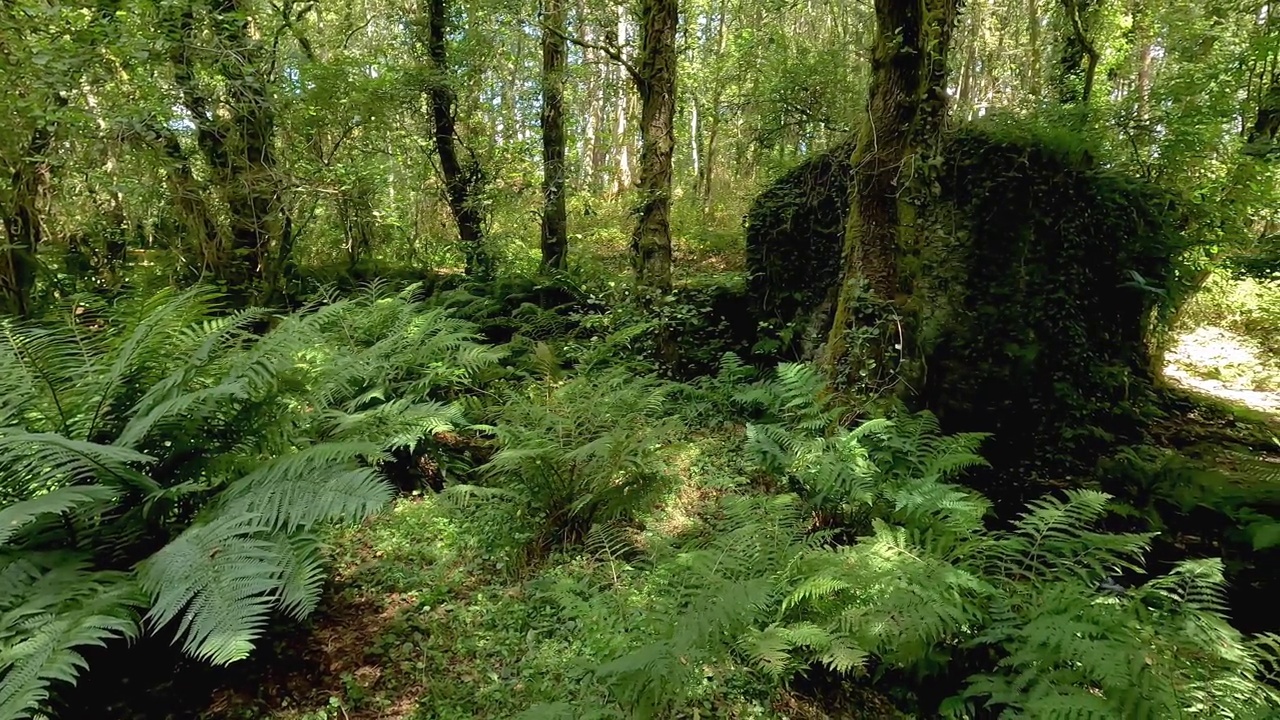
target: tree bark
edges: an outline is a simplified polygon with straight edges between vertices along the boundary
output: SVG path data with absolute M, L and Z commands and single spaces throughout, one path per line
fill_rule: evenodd
M 567 58 L 567 43 L 565 39 L 566 13 L 564 0 L 542 0 L 542 50 L 543 56 L 541 125 L 543 145 L 543 197 L 544 203 L 541 228 L 541 268 L 543 272 L 563 271 L 566 267 L 568 254 L 565 163 L 566 149 L 564 107 L 564 80 Z
M 283 185 L 274 154 L 275 110 L 263 68 L 263 48 L 240 0 L 215 0 L 209 7 L 215 46 L 208 58 L 225 81 L 225 94 L 216 102 L 205 94 L 199 81 L 197 53 L 208 45 L 196 23 L 195 8 L 185 8 L 178 17 L 169 55 L 183 104 L 196 128 L 197 143 L 210 167 L 213 180 L 226 206 L 230 232 L 229 243 L 214 263 L 214 274 L 234 296 L 252 297 L 254 285 L 267 300 L 279 291 L 288 262 L 289 239 L 284 229 L 290 226 L 283 207 Z
M 1092 19 L 1098 10 L 1102 0 L 1061 0 L 1068 29 L 1063 40 L 1060 60 L 1059 99 L 1064 104 L 1088 105 L 1092 96 L 1100 54 L 1091 39 Z
M 605 97 L 606 83 L 599 72 L 590 72 L 585 83 L 584 95 L 588 98 L 589 108 L 582 140 L 582 157 L 586 159 L 586 186 L 592 193 L 600 191 L 603 187 L 602 178 L 607 159 L 608 145 L 604 138 L 606 122 L 605 113 Z M 596 65 L 600 60 L 600 51 L 593 48 L 583 48 L 583 64 L 589 67 Z M 592 26 L 586 25 L 583 29 L 585 39 L 593 44 L 596 40 Z M 580 18 L 586 15 L 583 0 L 577 0 L 577 11 Z
M 169 127 L 156 123 L 147 127 L 147 134 L 152 141 L 157 144 L 165 156 L 166 178 L 170 194 L 177 209 L 187 242 L 194 242 L 198 261 L 197 274 L 202 275 L 207 272 L 216 274 L 224 252 L 224 241 L 222 233 L 206 198 L 206 192 L 191 167 L 191 161 L 177 137 Z
M 434 131 L 434 142 L 441 165 L 447 200 L 457 225 L 465 259 L 465 269 L 468 276 L 482 280 L 491 279 L 494 271 L 493 260 L 485 244 L 484 226 L 485 216 L 480 197 L 487 180 L 478 161 L 473 156 L 462 162 L 458 153 L 455 113 L 456 98 L 449 81 L 449 67 L 447 49 L 447 35 L 449 24 L 447 0 L 425 0 L 426 7 L 420 10 L 420 15 L 425 16 L 426 45 L 432 73 L 428 88 Z
M 982 29 L 981 5 L 978 9 L 971 11 L 966 19 L 968 26 L 967 39 L 956 103 L 957 111 L 961 113 L 964 119 L 969 119 L 972 115 L 975 108 L 975 91 L 974 86 L 980 81 L 977 75 L 978 47 L 981 41 Z
M 615 124 L 613 142 L 615 148 L 616 168 L 612 189 L 615 197 L 620 195 L 632 188 L 632 177 L 631 140 L 628 134 L 628 118 L 631 102 L 631 96 L 625 89 L 627 74 L 623 68 L 616 68 L 615 95 Z M 615 41 L 618 47 L 624 47 L 628 41 L 627 11 L 625 6 L 619 6 Z
M 55 126 L 42 124 L 33 131 L 22 156 L 16 164 L 10 179 L 12 204 L 3 221 L 8 244 L 0 254 L 0 311 L 24 318 L 31 317 L 33 310 L 32 296 L 35 286 L 38 250 L 43 238 L 42 216 L 50 185 L 50 165 L 46 156 L 51 148 L 55 133 Z
M 1041 62 L 1042 58 L 1041 41 L 1041 21 L 1038 0 L 1027 0 L 1028 28 L 1029 55 L 1028 72 L 1029 93 L 1036 102 L 1040 101 L 1041 83 Z
M 640 202 L 637 210 L 638 220 L 632 239 L 632 251 L 637 285 L 642 289 L 664 293 L 671 289 L 672 248 L 669 222 L 675 138 L 676 49 L 675 44 L 678 19 L 678 0 L 641 0 L 641 45 L 634 78 L 641 102 L 641 127 L 642 143 L 639 180 Z
M 704 145 L 701 172 L 695 179 L 695 189 L 705 212 L 710 210 L 721 120 L 721 103 L 725 84 L 716 81 L 708 109 L 709 121 L 703 124 L 709 125 Z M 716 52 L 715 57 L 718 63 L 727 50 L 726 17 L 728 13 L 726 3 L 722 0 L 717 11 L 715 40 Z
M 853 159 L 855 173 L 843 255 L 844 269 L 823 363 L 833 386 L 873 394 L 909 384 L 909 373 L 902 368 L 912 353 L 909 302 L 912 278 L 899 276 L 901 258 L 914 250 L 917 241 L 914 219 L 930 187 L 928 165 L 922 156 L 931 150 L 941 133 L 946 107 L 947 54 L 960 0 L 875 0 L 876 34 L 872 52 L 868 110 Z

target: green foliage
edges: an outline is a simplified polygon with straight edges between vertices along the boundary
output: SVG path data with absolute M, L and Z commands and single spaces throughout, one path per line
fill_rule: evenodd
M 981 518 L 986 508 L 957 489 L 943 486 L 942 482 L 973 466 L 985 464 L 975 451 L 986 435 L 976 433 L 942 436 L 936 418 L 928 412 L 910 416 L 900 409 L 895 417 L 870 420 L 851 430 L 843 426 L 851 411 L 826 389 L 824 376 L 813 366 L 802 364 L 782 364 L 774 377 L 740 392 L 738 401 L 764 411 L 764 416 L 746 427 L 746 449 L 764 471 L 787 480 L 790 486 L 818 508 L 835 514 L 848 526 L 863 529 L 868 518 L 887 514 L 914 518 L 925 524 L 930 513 L 942 510 Z
M 612 370 L 562 381 L 555 376 L 555 363 L 549 358 L 545 379 L 513 393 L 499 411 L 494 432 L 499 450 L 482 470 L 487 479 L 484 486 L 454 486 L 449 492 L 461 501 L 477 496 L 500 501 L 515 515 L 516 529 L 525 534 L 528 547 L 536 552 L 561 544 L 581 542 L 598 524 L 629 520 L 650 506 L 669 483 L 661 464 L 660 448 L 679 426 L 668 417 L 671 385 L 655 379 L 635 376 L 627 370 Z
M 379 510 L 391 493 L 374 468 L 387 448 L 406 446 L 463 422 L 458 408 L 448 400 L 495 364 L 496 354 L 474 343 L 474 327 L 409 301 L 411 293 L 384 297 L 376 288 L 363 295 L 287 316 L 263 336 L 252 332 L 268 315 L 253 309 L 219 315 L 216 296 L 202 289 L 127 300 L 101 314 L 78 305 L 61 323 L 29 326 L 7 321 L 0 329 L 0 419 L 1 496 L 7 501 L 0 513 L 0 609 L 6 620 L 0 640 L 0 702 L 12 713 L 29 713 L 46 699 L 50 680 L 72 681 L 83 664 L 75 648 L 137 633 L 133 607 L 146 597 L 146 626 L 155 631 L 175 625 L 187 653 L 221 665 L 247 656 L 274 610 L 301 618 L 314 610 L 324 576 L 313 529 L 335 522 L 359 520 Z
M 955 688 L 940 708 L 920 708 L 926 715 L 971 716 L 982 707 L 1005 716 L 1210 717 L 1262 717 L 1280 707 L 1280 696 L 1265 681 L 1277 659 L 1272 639 L 1247 640 L 1227 623 L 1222 566 L 1218 561 L 1185 561 L 1166 574 L 1121 586 L 1116 579 L 1141 577 L 1143 557 L 1153 536 L 1099 531 L 1112 499 L 1099 491 L 1075 490 L 1034 501 L 1006 530 L 985 528 L 986 500 L 946 482 L 956 471 L 976 462 L 974 437 L 945 440 L 928 414 L 871 422 L 850 431 L 819 422 L 828 410 L 810 395 L 814 382 L 800 366 L 783 366 L 776 381 L 751 392 L 792 417 L 765 440 L 759 433 L 748 442 L 770 473 L 793 473 L 804 466 L 806 440 L 844 438 L 826 452 L 845 451 L 860 475 L 844 506 L 865 508 L 865 530 L 850 543 L 834 543 L 830 532 L 817 532 L 791 495 L 772 499 L 768 512 L 734 516 L 732 527 L 713 526 L 706 544 L 714 559 L 698 548 L 676 555 L 688 566 L 671 601 L 655 609 L 672 632 L 601 670 L 619 669 L 614 698 L 648 718 L 691 682 L 667 657 L 697 657 L 702 664 L 737 655 L 780 682 L 820 664 L 836 675 L 882 677 L 891 667 L 927 682 Z M 829 504 L 835 489 L 821 485 L 818 492 Z M 766 551 L 749 538 L 765 537 Z
M 48 700 L 52 682 L 72 682 L 86 664 L 79 651 L 87 647 L 104 645 L 108 640 L 135 637 L 139 628 L 133 610 L 142 604 L 141 594 L 125 573 L 92 570 L 82 555 L 52 550 L 19 552 L 7 544 L 0 547 L 0 670 L 0 717 L 20 719 L 29 717 Z
M 724 643 L 751 631 L 751 622 L 779 600 L 773 577 L 782 575 L 797 554 L 818 546 L 819 539 L 808 539 L 796 531 L 805 522 L 806 509 L 794 496 L 728 496 L 708 508 L 705 530 L 682 545 L 656 548 L 651 557 L 611 571 L 623 580 L 599 587 L 571 577 L 548 578 L 542 583 L 544 595 L 558 605 L 558 614 L 579 627 L 600 629 L 582 639 L 580 653 L 599 660 L 583 663 L 583 686 L 562 703 L 535 706 L 525 718 L 577 717 L 665 717 L 680 708 L 694 707 L 710 682 L 742 675 L 742 667 L 723 653 Z

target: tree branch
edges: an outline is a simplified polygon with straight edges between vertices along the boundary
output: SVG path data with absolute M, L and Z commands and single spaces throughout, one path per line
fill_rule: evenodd
M 615 44 L 611 46 L 594 43 L 568 34 L 548 25 L 540 23 L 539 27 L 545 32 L 549 32 L 572 44 L 582 48 L 596 50 L 602 52 L 612 60 L 620 65 L 625 69 L 635 82 L 639 83 L 643 82 L 643 77 L 635 66 L 630 63 L 622 54 L 620 47 Z

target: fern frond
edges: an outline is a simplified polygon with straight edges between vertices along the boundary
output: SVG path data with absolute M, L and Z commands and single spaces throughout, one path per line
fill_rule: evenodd
M 302 451 L 279 457 L 264 464 L 256 471 L 230 484 L 220 497 L 229 512 L 256 516 L 265 526 L 290 532 L 323 522 L 360 520 L 382 508 L 391 500 L 391 487 L 370 468 L 348 469 L 351 462 L 357 457 L 378 457 L 377 447 L 366 443 L 322 443 Z
M 150 491 L 156 489 L 156 483 L 133 468 L 151 461 L 150 457 L 126 448 L 74 440 L 56 433 L 31 433 L 12 428 L 0 429 L 0 465 L 7 469 L 6 485 L 0 487 L 0 491 L 23 496 L 71 484 L 108 483 Z M 20 483 L 16 488 L 8 483 Z
M 314 536 L 306 534 L 276 535 L 276 553 L 280 561 L 280 578 L 278 594 L 279 607 L 286 614 L 297 619 L 305 618 L 313 612 L 318 604 L 326 575 L 319 543 Z
M 266 623 L 268 614 L 280 592 L 284 569 L 278 545 L 266 538 L 269 528 L 254 516 L 226 514 L 207 523 L 192 526 L 138 567 L 138 574 L 142 587 L 153 599 L 146 619 L 153 628 L 160 628 L 181 617 L 177 631 L 183 642 L 184 651 L 198 659 L 220 665 L 227 664 L 248 656 Z
M 91 572 L 73 556 L 63 555 L 56 558 L 50 555 L 48 567 L 42 568 L 26 559 L 0 557 L 0 588 L 8 591 L 0 593 L 0 718 L 30 718 L 48 700 L 50 684 L 57 682 L 72 683 L 86 664 L 78 649 L 93 646 L 101 646 L 111 639 L 135 637 L 137 624 L 132 611 L 139 603 L 139 593 L 129 577 L 123 573 Z M 20 575 L 26 580 L 19 584 L 12 582 Z M 14 572 L 16 564 L 24 567 Z
M 778 626 L 772 626 L 762 631 L 750 633 L 740 641 L 740 647 L 754 665 L 762 670 L 768 675 L 776 679 L 782 678 L 795 669 L 790 652 L 792 645 L 784 629 Z
M 467 424 L 461 408 L 457 403 L 446 404 L 437 402 L 415 403 L 407 399 L 398 399 L 379 404 L 365 411 L 350 413 L 335 410 L 324 413 L 324 420 L 328 426 L 324 432 L 329 439 L 346 442 L 377 442 L 387 449 L 412 448 L 421 440 L 439 433 L 454 430 Z
M 44 516 L 51 515 L 59 515 L 88 506 L 100 505 L 112 501 L 117 495 L 117 491 L 105 486 L 93 485 L 79 485 L 58 488 L 30 499 L 14 503 L 0 510 L 0 546 L 6 545 L 12 536 L 25 526 Z

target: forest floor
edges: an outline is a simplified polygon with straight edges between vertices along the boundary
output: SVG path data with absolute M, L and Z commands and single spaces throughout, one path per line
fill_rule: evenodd
M 1169 356 L 1165 375 L 1171 380 L 1192 390 L 1265 413 L 1280 414 L 1280 358 L 1272 357 L 1245 338 L 1222 328 L 1202 327 L 1183 335 Z
M 278 636 L 263 658 L 216 691 L 201 716 L 207 720 L 460 720 L 464 718 L 568 718 L 574 712 L 563 704 L 628 637 L 618 629 L 644 609 L 648 568 L 602 551 L 551 556 L 536 567 L 512 567 L 474 541 L 482 535 L 432 493 L 414 494 L 397 500 L 390 511 L 359 527 L 342 529 L 331 538 L 332 580 L 319 612 L 303 627 Z M 1225 417 L 1237 418 L 1237 407 L 1257 411 L 1265 427 L 1280 416 L 1280 362 L 1229 331 L 1207 326 L 1183 336 L 1170 356 L 1167 377 L 1193 393 L 1223 400 Z M 770 691 L 744 686 L 739 668 L 707 668 L 706 683 L 686 705 L 680 718 L 737 718 L 757 720 L 889 720 L 902 717 L 887 697 L 863 687 L 842 687 L 840 703 L 794 691 Z M 725 427 L 689 439 L 667 459 L 680 480 L 664 503 L 643 523 L 646 542 L 662 545 L 696 524 L 717 495 L 751 482 L 742 461 L 742 427 Z M 1226 551 L 1210 537 L 1219 530 L 1196 531 L 1204 540 L 1175 533 L 1178 556 L 1199 542 L 1210 555 Z M 1184 419 L 1174 424 L 1196 436 L 1203 428 Z M 576 609 L 566 595 L 590 600 Z M 523 715 L 540 704 L 548 713 Z M 1223 440 L 1216 436 L 1203 438 L 1215 447 Z
M 345 528 L 331 537 L 332 585 L 307 630 L 280 638 L 270 653 L 285 663 L 268 662 L 215 693 L 202 718 L 208 720 L 442 720 L 576 717 L 566 704 L 619 645 L 635 641 L 619 622 L 645 609 L 649 568 L 616 556 L 607 547 L 596 552 L 556 554 L 533 567 L 512 567 L 475 543 L 473 529 L 438 496 L 428 493 L 402 497 L 386 512 L 360 527 Z M 663 544 L 699 522 L 719 495 L 746 481 L 739 459 L 744 430 L 738 426 L 693 438 L 668 458 L 680 480 L 640 531 L 651 543 Z M 706 684 L 685 702 L 680 718 L 739 718 L 743 720 L 817 720 L 831 717 L 832 701 L 744 686 L 738 668 L 707 668 Z M 838 716 L 851 720 L 893 720 L 901 717 L 887 698 L 864 688 L 853 688 L 841 703 L 858 706 Z M 595 598 L 577 608 L 572 597 Z

